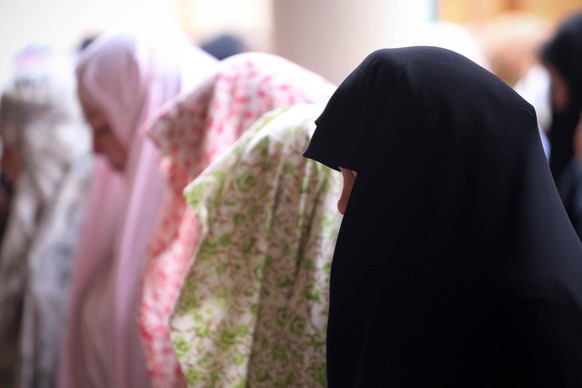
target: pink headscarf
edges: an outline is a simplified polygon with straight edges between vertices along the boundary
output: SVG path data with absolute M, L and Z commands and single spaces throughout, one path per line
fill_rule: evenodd
M 103 112 L 109 120 L 115 135 L 128 150 L 127 166 L 122 174 L 118 174 L 102 161 L 97 165 L 92 178 L 87 214 L 76 262 L 72 288 L 71 308 L 60 376 L 60 387 L 146 387 L 150 385 L 136 324 L 141 276 L 150 234 L 159 216 L 160 206 L 167 191 L 167 184 L 157 168 L 158 151 L 146 138 L 144 132 L 145 124 L 163 104 L 182 92 L 191 89 L 215 67 L 216 61 L 207 54 L 196 48 L 177 30 L 156 30 L 138 34 L 123 32 L 105 34 L 90 45 L 80 59 L 77 67 L 78 93 L 82 100 Z
M 171 312 L 176 301 L 185 275 L 197 246 L 199 237 L 199 229 L 192 211 L 183 198 L 182 189 L 206 168 L 217 155 L 228 147 L 262 115 L 276 108 L 290 106 L 300 102 L 325 104 L 335 89 L 333 85 L 318 75 L 278 56 L 261 53 L 242 53 L 222 61 L 216 73 L 190 94 L 180 98 L 167 109 L 154 123 L 150 133 L 161 153 L 161 166 L 168 179 L 172 194 L 164 209 L 160 225 L 152 237 L 152 257 L 146 267 L 141 308 L 140 325 L 150 372 L 155 387 L 175 387 L 185 385 L 170 339 L 168 323 Z

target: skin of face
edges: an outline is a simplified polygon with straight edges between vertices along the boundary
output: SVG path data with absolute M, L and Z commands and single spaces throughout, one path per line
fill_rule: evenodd
M 341 194 L 337 204 L 337 208 L 340 214 L 344 214 L 348 203 L 351 192 L 357 176 L 357 172 L 346 168 L 340 167 L 340 169 L 343 179 L 343 186 Z
M 86 119 L 92 129 L 93 149 L 93 153 L 105 156 L 113 168 L 118 171 L 124 171 L 126 164 L 128 151 L 125 146 L 121 143 L 115 135 L 106 114 L 100 110 L 87 105 L 81 101 L 81 105 Z

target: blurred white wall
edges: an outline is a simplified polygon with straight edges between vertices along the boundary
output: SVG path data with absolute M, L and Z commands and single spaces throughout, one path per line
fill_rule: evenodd
M 14 55 L 26 45 L 33 43 L 46 43 L 58 49 L 71 49 L 77 46 L 85 35 L 99 32 L 107 28 L 132 23 L 150 23 L 153 29 L 155 25 L 152 20 L 177 22 L 175 6 L 173 1 L 169 0 L 0 0 L 0 85 L 9 76 L 12 70 L 12 63 Z
M 0 0 L 0 86 L 10 75 L 14 55 L 26 45 L 32 43 L 46 43 L 58 48 L 72 49 L 78 46 L 83 37 L 100 32 L 108 28 L 132 24 L 142 24 L 154 29 L 158 23 L 167 21 L 181 25 L 195 42 L 223 32 L 234 33 L 244 39 L 253 50 L 273 52 L 286 57 L 325 76 L 332 81 L 338 83 L 370 52 L 376 48 L 395 46 L 419 25 L 434 18 L 436 0 L 201 0 Z

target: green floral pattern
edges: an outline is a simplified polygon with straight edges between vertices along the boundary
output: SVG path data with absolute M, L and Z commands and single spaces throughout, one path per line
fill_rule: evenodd
M 197 253 L 187 276 L 170 322 L 173 345 L 189 386 L 201 387 L 326 387 L 325 342 L 328 307 L 329 270 L 340 221 L 336 208 L 341 182 L 340 174 L 301 156 L 314 129 L 313 121 L 321 111 L 321 106 L 300 104 L 269 113 L 243 135 L 231 149 L 216 161 L 185 190 L 185 196 L 196 212 L 203 234 Z

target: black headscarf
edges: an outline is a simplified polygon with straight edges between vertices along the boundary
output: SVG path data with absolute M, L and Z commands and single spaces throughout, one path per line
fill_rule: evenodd
M 573 155 L 573 140 L 574 132 L 582 111 L 582 12 L 568 18 L 561 24 L 553 38 L 543 46 L 541 55 L 544 62 L 551 64 L 562 74 L 568 85 L 570 96 L 569 103 L 565 112 L 553 112 L 552 124 L 550 128 L 549 136 L 551 147 L 550 165 L 554 176 L 558 179 Z
M 567 217 L 557 193 L 540 142 L 534 108 L 498 78 L 461 55 L 434 46 L 378 50 L 369 55 L 339 87 L 316 122 L 318 127 L 304 155 L 334 168 L 345 167 L 358 172 L 338 238 L 332 268 L 327 350 L 329 387 L 433 387 L 566 386 L 582 386 L 582 247 Z

